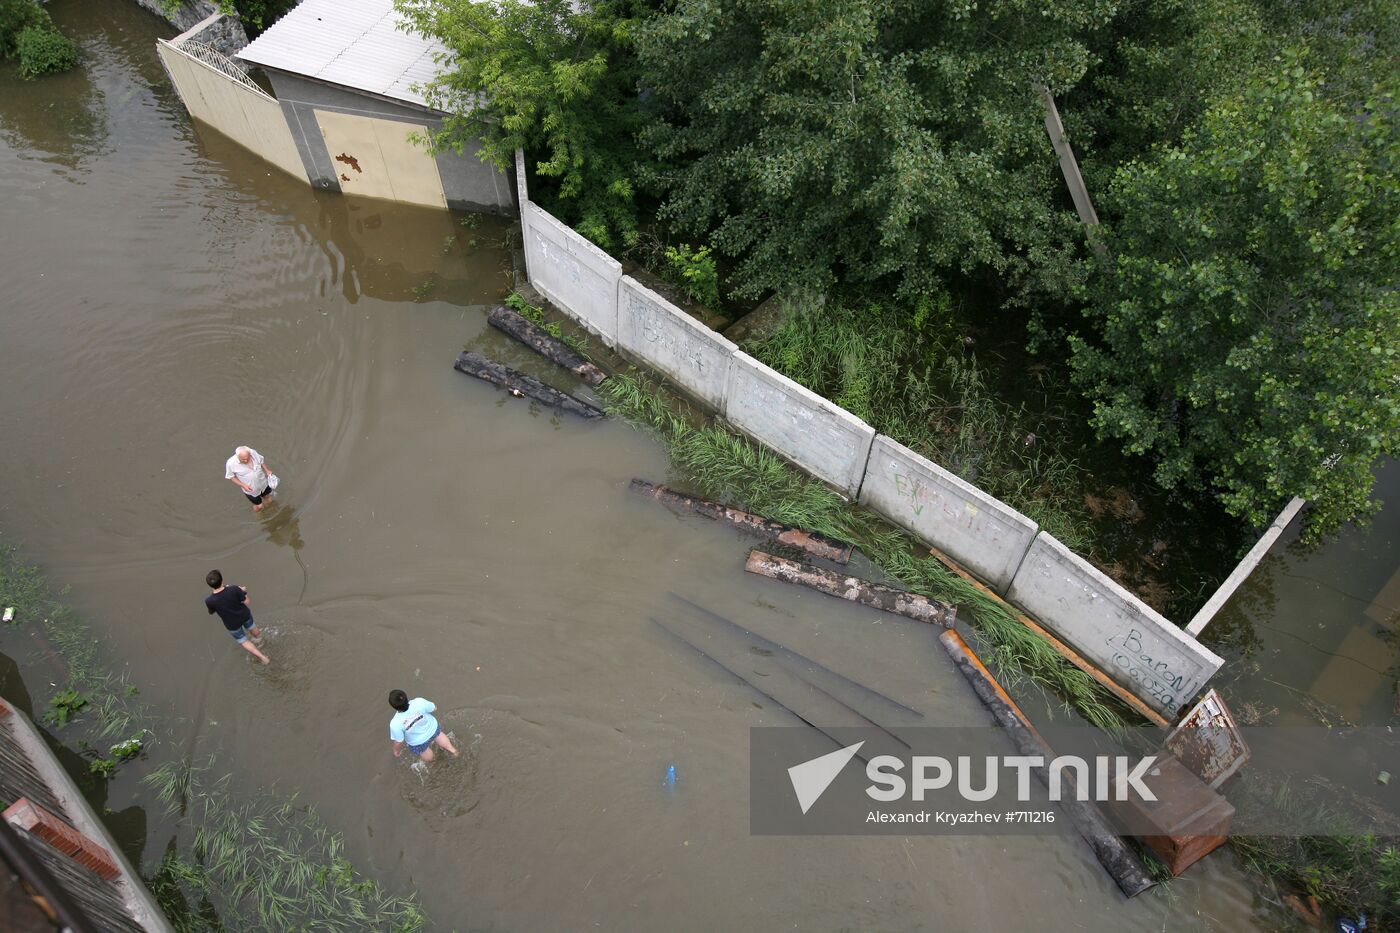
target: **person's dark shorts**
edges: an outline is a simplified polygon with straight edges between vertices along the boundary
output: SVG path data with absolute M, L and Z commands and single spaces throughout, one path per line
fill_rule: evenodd
M 269 497 L 273 494 L 273 490 L 269 487 L 263 490 L 260 494 L 256 496 L 245 493 L 245 497 L 252 503 L 256 505 L 262 504 L 264 497 Z
M 408 747 L 410 751 L 416 754 L 421 754 L 432 745 L 434 741 L 442 732 L 441 728 L 439 724 L 432 736 L 427 740 L 420 744 L 409 744 Z

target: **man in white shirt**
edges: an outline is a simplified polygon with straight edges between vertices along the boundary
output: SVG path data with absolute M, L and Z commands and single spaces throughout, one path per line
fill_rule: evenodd
M 225 477 L 239 487 L 251 503 L 255 512 L 261 511 L 264 505 L 264 498 L 271 497 L 273 491 L 272 484 L 276 477 L 267 469 L 264 458 L 257 451 L 245 446 L 239 446 L 226 463 Z

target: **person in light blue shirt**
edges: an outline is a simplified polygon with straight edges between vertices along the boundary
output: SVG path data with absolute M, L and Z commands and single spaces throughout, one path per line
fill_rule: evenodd
M 457 757 L 459 753 L 432 714 L 436 708 L 435 703 L 420 697 L 410 700 L 404 691 L 396 689 L 389 693 L 389 703 L 396 711 L 390 722 L 389 730 L 395 757 L 400 756 L 405 745 L 425 762 L 430 762 L 435 758 L 431 746 L 436 744 Z

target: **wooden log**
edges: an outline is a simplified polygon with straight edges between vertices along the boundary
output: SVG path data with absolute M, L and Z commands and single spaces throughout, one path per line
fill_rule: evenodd
M 923 714 L 865 685 L 852 680 L 822 664 L 746 629 L 729 619 L 672 591 L 669 596 L 725 629 L 740 636 L 746 643 L 760 648 L 794 668 L 798 675 L 826 693 L 831 694 L 831 690 L 815 681 L 819 678 L 829 686 L 847 692 L 854 692 L 879 702 L 900 715 L 923 719 Z M 840 700 L 848 707 L 857 709 L 850 701 Z
M 951 627 L 955 622 L 956 607 L 931 600 L 926 597 L 852 576 L 845 576 L 811 565 L 785 559 L 753 549 L 747 559 L 745 569 L 749 572 L 766 576 L 785 582 L 803 585 L 824 593 L 927 623 Z
M 950 570 L 1006 609 L 1013 618 L 1046 640 L 1057 653 L 1105 687 L 1118 699 L 1152 723 L 1163 728 L 1171 726 L 1168 720 L 1036 622 L 1020 612 L 983 584 L 941 551 L 931 548 L 930 553 Z
M 591 386 L 596 386 L 606 379 L 606 374 L 563 341 L 505 305 L 498 305 L 488 313 L 488 323 L 529 347 L 537 353 L 565 368 Z
M 1048 764 L 1055 756 L 1049 745 L 957 632 L 950 629 L 939 636 L 940 642 L 956 666 L 1010 737 L 1020 755 L 1040 757 L 1046 764 L 1033 769 L 1042 782 L 1047 782 Z M 1082 838 L 1088 843 L 1098 860 L 1126 896 L 1133 897 L 1155 884 L 1145 867 L 1090 802 L 1078 800 L 1072 774 L 1066 769 L 1062 798 L 1058 804 L 1069 814 Z
M 714 502 L 675 491 L 664 485 L 656 484 L 635 477 L 630 484 L 631 490 L 659 501 L 675 509 L 688 511 L 716 520 L 727 521 L 765 538 L 800 549 L 812 555 L 843 564 L 849 561 L 853 548 L 851 544 L 828 538 Z
M 601 418 L 605 413 L 599 408 L 544 384 L 533 378 L 496 362 L 467 351 L 461 351 L 453 367 L 459 371 L 498 385 L 517 397 L 529 397 L 557 409 L 589 419 Z

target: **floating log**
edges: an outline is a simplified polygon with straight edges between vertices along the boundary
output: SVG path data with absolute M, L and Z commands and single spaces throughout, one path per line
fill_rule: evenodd
M 630 484 L 631 491 L 648 496 L 676 509 L 693 512 L 712 519 L 727 521 L 765 538 L 800 549 L 812 555 L 843 564 L 849 561 L 853 549 L 853 545 L 767 519 L 757 515 L 673 490 L 666 486 L 635 477 Z
M 534 378 L 468 351 L 462 351 L 458 356 L 454 365 L 457 370 L 495 384 L 520 397 L 529 397 L 557 409 L 589 419 L 601 418 L 605 413 L 599 408 L 544 384 Z
M 984 585 L 949 557 L 935 548 L 930 548 L 930 554 L 956 575 L 968 582 L 1006 610 L 1014 619 L 1046 640 L 1057 653 L 1102 685 L 1118 699 L 1152 723 L 1165 729 L 1171 724 L 1168 720 L 1114 680 L 1043 627 L 1013 607 L 988 587 Z
M 568 370 L 592 387 L 596 386 L 607 378 L 604 372 L 565 343 L 512 309 L 504 305 L 498 305 L 489 312 L 488 319 L 490 325 L 513 337 L 539 354 Z
M 751 550 L 744 568 L 749 572 L 766 576 L 785 582 L 804 585 L 824 593 L 927 623 L 951 627 L 955 621 L 956 607 L 919 595 L 852 576 L 844 576 L 822 568 L 785 559 L 756 550 Z
M 1020 709 L 957 632 L 950 629 L 939 636 L 940 643 L 976 693 L 1009 735 L 1020 755 L 1041 757 L 1046 764 L 1055 757 L 1054 752 Z M 1126 896 L 1133 897 L 1155 884 L 1145 867 L 1090 802 L 1079 800 L 1072 775 L 1066 772 L 1064 790 L 1059 805 L 1068 812 L 1082 838 L 1088 843 L 1098 860 Z M 1043 783 L 1047 781 L 1047 765 L 1033 769 Z

